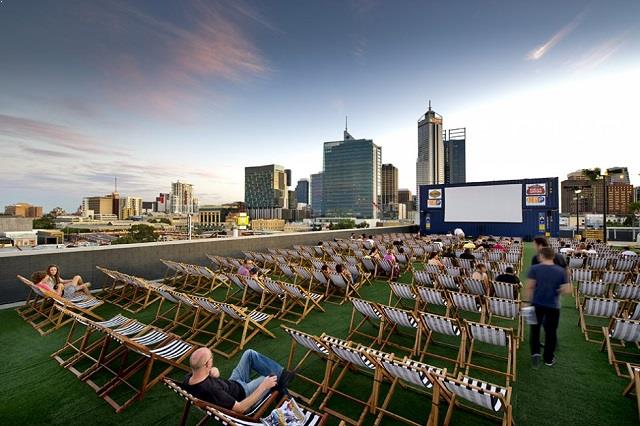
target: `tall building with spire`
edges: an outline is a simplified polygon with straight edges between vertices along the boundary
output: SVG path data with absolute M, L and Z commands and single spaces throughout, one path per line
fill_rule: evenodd
M 416 163 L 416 194 L 420 193 L 419 189 L 420 185 L 433 184 L 441 184 L 445 182 L 445 152 L 442 127 L 443 121 L 442 116 L 431 109 L 431 101 L 429 101 L 429 109 L 418 121 L 418 155 Z M 422 203 L 418 198 L 417 209 L 419 212 L 422 208 Z

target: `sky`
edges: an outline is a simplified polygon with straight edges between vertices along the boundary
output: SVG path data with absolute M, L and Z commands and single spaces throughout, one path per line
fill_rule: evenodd
M 121 196 L 140 196 L 149 201 L 176 180 L 192 183 L 201 204 L 228 202 L 244 198 L 244 167 L 276 163 L 292 170 L 294 182 L 322 170 L 322 142 L 341 139 L 346 115 L 353 137 L 371 139 L 382 148 L 382 160 L 398 167 L 400 187 L 415 190 L 415 164 L 417 152 L 417 122 L 431 100 L 433 109 L 443 116 L 445 128 L 467 127 L 467 181 L 476 181 L 557 176 L 588 167 L 628 166 L 635 185 L 640 185 L 640 138 L 637 131 L 640 94 L 640 0 L 582 1 L 393 1 L 371 0 L 331 1 L 172 1 L 0 0 L 0 206 L 20 202 L 76 210 L 83 197 L 111 193 L 116 175 Z

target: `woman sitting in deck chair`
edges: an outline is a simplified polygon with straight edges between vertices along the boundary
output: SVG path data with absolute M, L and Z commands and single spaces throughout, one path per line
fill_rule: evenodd
M 38 271 L 33 273 L 31 277 L 31 281 L 39 288 L 43 290 L 55 293 L 61 296 L 63 292 L 63 285 L 59 284 L 51 285 L 46 272 L 44 271 Z
M 81 292 L 86 295 L 90 295 L 89 286 L 88 284 L 84 284 L 81 277 L 78 274 L 71 279 L 65 280 L 60 277 L 59 266 L 51 264 L 47 267 L 46 276 L 35 285 L 45 284 L 55 290 L 59 295 L 62 294 L 66 299 L 73 297 L 76 293 Z M 61 288 L 60 292 L 55 288 Z

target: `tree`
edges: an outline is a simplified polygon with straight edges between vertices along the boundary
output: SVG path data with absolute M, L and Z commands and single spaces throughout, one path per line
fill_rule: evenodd
M 589 169 L 582 169 L 582 174 L 590 181 L 595 183 L 600 177 L 601 175 L 601 169 L 596 167 L 597 168 Z M 595 210 L 596 202 L 596 191 L 592 189 L 593 203 L 593 207 Z M 603 207 L 604 209 L 604 204 Z
M 128 235 L 115 239 L 111 244 L 129 244 L 133 243 L 156 242 L 158 239 L 158 235 L 155 231 L 154 227 L 144 224 L 136 224 L 131 227 L 129 231 Z
M 55 229 L 55 224 L 52 217 L 48 214 L 40 218 L 36 219 L 33 220 L 33 228 L 36 229 Z
M 631 215 L 632 223 L 633 225 L 633 216 L 637 217 L 640 223 L 640 201 L 629 203 L 628 210 Z

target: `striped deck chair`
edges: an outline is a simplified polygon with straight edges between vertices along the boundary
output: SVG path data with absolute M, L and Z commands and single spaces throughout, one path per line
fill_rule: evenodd
M 371 274 L 362 270 L 358 263 L 348 263 L 344 265 L 351 274 L 352 278 L 352 282 L 359 288 L 366 284 L 372 285 Z
M 229 320 L 220 331 L 218 337 L 210 349 L 228 359 L 232 357 L 238 352 L 244 349 L 245 345 L 255 337 L 259 332 L 275 339 L 275 335 L 265 327 L 273 318 L 272 315 L 255 310 L 249 312 L 244 308 L 226 303 L 218 303 L 218 307 L 223 311 L 223 321 L 225 318 Z M 234 340 L 238 331 L 242 332 L 239 340 Z M 231 343 L 231 348 L 227 352 L 221 345 L 227 346 Z
M 443 272 L 440 268 L 439 266 L 431 264 L 425 264 L 424 267 L 424 271 L 430 274 L 442 274 Z
M 217 339 L 224 325 L 223 312 L 218 303 L 214 300 L 207 297 L 194 295 L 190 297 L 197 306 L 194 321 L 193 331 L 187 340 L 192 343 L 208 347 Z M 211 324 L 216 324 L 211 331 L 210 329 Z
M 422 335 L 426 336 L 424 344 L 420 351 L 420 362 L 427 356 L 437 358 L 454 364 L 453 375 L 457 374 L 459 368 L 464 365 L 465 359 L 466 332 L 457 319 L 423 312 L 418 313 L 422 330 Z M 458 353 L 453 357 L 429 351 L 431 345 L 447 347 L 453 349 Z M 460 340 L 458 345 L 451 344 L 434 340 L 435 334 L 446 336 L 450 339 Z
M 640 365 L 630 363 L 626 363 L 627 369 L 631 380 L 623 392 L 623 396 L 630 397 L 635 393 L 636 404 L 638 411 L 638 417 L 640 421 Z
M 601 348 L 601 351 L 607 350 L 609 364 L 614 366 L 616 373 L 619 377 L 629 377 L 627 372 L 620 368 L 620 366 L 631 359 L 640 360 L 640 350 L 637 350 L 640 346 L 640 321 L 630 320 L 615 317 L 608 327 L 602 327 L 602 331 L 604 335 L 604 341 Z M 619 360 L 617 356 L 625 356 L 625 361 Z M 637 349 L 633 353 L 630 351 L 633 346 Z M 624 348 L 628 351 L 618 350 L 615 348 Z
M 621 305 L 620 301 L 613 299 L 590 297 L 585 297 L 583 303 L 579 305 L 579 319 L 578 324 L 587 341 L 601 343 L 600 339 L 594 340 L 590 334 L 594 332 L 597 333 L 602 329 L 602 323 L 596 324 L 587 324 L 587 317 L 598 318 L 603 318 L 610 320 L 620 314 L 621 309 Z
M 82 379 L 96 391 L 96 393 L 104 400 L 118 413 L 122 412 L 135 401 L 143 398 L 146 393 L 165 376 L 175 368 L 179 368 L 186 372 L 190 370 L 184 363 L 196 347 L 174 336 L 169 337 L 157 345 L 148 344 L 144 338 L 129 338 L 114 331 L 107 331 L 109 338 L 121 345 L 122 353 L 108 361 L 104 360 L 100 361 L 100 366 Z M 104 384 L 99 385 L 92 379 L 99 374 L 111 373 L 113 377 Z M 127 365 L 122 363 L 128 361 Z
M 432 374 L 433 379 L 442 391 L 438 395 L 447 394 L 451 396 L 444 422 L 444 425 L 455 424 L 452 419 L 454 409 L 458 407 L 495 420 L 501 421 L 503 426 L 510 426 L 514 423 L 512 411 L 511 400 L 512 391 L 510 387 L 502 387 L 486 382 L 481 381 L 461 374 L 455 379 L 450 377 L 440 376 Z M 434 404 L 439 405 L 439 401 L 435 401 Z M 457 402 L 459 399 L 466 403 Z M 434 424 L 438 424 L 436 418 Z
M 468 352 L 465 363 L 465 369 L 464 374 L 468 375 L 471 369 L 479 370 L 499 375 L 505 376 L 506 380 L 506 386 L 508 386 L 511 380 L 516 381 L 516 352 L 517 348 L 512 329 L 473 322 L 465 321 L 466 330 L 469 341 Z M 484 365 L 477 364 L 473 362 L 473 355 L 478 355 L 483 358 L 495 359 L 506 362 L 506 369 L 500 370 Z M 498 354 L 495 350 L 490 352 L 481 352 L 476 350 L 476 343 L 479 343 L 501 348 L 505 351 L 504 355 Z
M 395 307 L 399 306 L 405 308 L 405 302 L 409 304 L 409 309 L 415 309 L 416 295 L 414 291 L 414 287 L 410 284 L 406 284 L 395 282 L 389 282 L 390 291 L 389 296 L 388 305 Z M 392 304 L 394 298 L 396 299 L 394 304 Z
M 484 284 L 479 280 L 471 278 L 463 278 L 462 285 L 466 292 L 473 295 L 483 296 L 487 296 L 485 289 Z
M 342 297 L 340 297 L 340 305 L 344 304 L 350 297 L 355 296 L 360 297 L 360 294 L 358 292 L 359 286 L 352 281 L 348 279 L 343 275 L 335 272 L 331 272 L 329 278 L 328 284 L 325 295 L 325 300 L 329 302 L 329 297 L 335 294 L 336 289 L 340 291 L 345 295 Z
M 446 274 L 452 277 L 458 278 L 456 277 L 462 277 L 464 269 L 457 267 L 446 267 L 445 270 Z
M 593 272 L 592 270 L 584 269 L 572 269 L 571 271 L 571 275 L 572 281 L 593 281 Z
M 404 412 L 398 413 L 392 411 L 388 408 L 398 385 L 402 386 L 405 390 L 409 390 L 433 399 L 432 393 L 436 392 L 435 399 L 438 399 L 438 394 L 439 389 L 432 380 L 431 375 L 446 376 L 446 369 L 439 368 L 404 357 L 402 360 L 384 358 L 376 359 L 379 365 L 393 381 L 382 404 L 378 409 L 378 414 L 374 424 L 378 425 L 382 422 L 385 416 L 390 417 L 394 420 L 417 426 L 424 424 L 432 425 L 434 416 L 437 418 L 437 408 L 431 410 L 426 422 L 423 421 L 419 423 L 414 420 L 404 416 L 409 413 Z M 422 405 L 427 405 L 426 399 Z
M 351 317 L 347 339 L 351 340 L 354 335 L 357 335 L 371 339 L 376 344 L 380 344 L 382 340 L 382 333 L 384 317 L 379 306 L 374 302 L 352 297 L 349 299 L 353 306 L 352 316 Z M 376 331 L 375 335 L 369 334 L 361 330 L 365 324 L 371 325 Z M 355 324 L 356 318 L 356 313 L 360 314 L 363 317 L 358 324 Z
M 430 275 L 427 271 L 414 271 L 412 277 L 413 277 L 412 282 L 413 285 L 427 287 L 433 287 L 434 283 Z
M 190 275 L 193 279 L 184 290 L 199 295 L 204 295 L 211 292 L 224 285 L 226 285 L 226 281 L 220 279 L 220 276 L 205 266 L 197 265 L 185 265 L 189 270 Z
M 160 259 L 160 261 L 167 269 L 164 276 L 163 283 L 170 286 L 175 287 L 180 284 L 177 282 L 181 282 L 187 278 L 179 263 L 169 260 Z
M 503 261 L 504 257 L 502 252 L 496 251 L 491 251 L 487 253 L 487 259 L 489 262 L 493 262 L 495 263 Z
M 308 316 L 311 311 L 315 308 L 322 312 L 325 312 L 320 303 L 324 297 L 322 294 L 311 292 L 298 285 L 284 282 L 279 282 L 280 286 L 286 293 L 286 298 L 283 302 L 283 307 L 280 316 L 281 320 L 298 324 Z M 301 311 L 294 310 L 298 306 Z M 286 318 L 289 316 L 294 318 Z
M 442 274 L 435 276 L 435 278 L 441 289 L 442 288 L 453 292 L 457 292 L 461 289 L 458 283 L 453 276 Z
M 429 312 L 432 312 L 430 305 L 441 307 L 440 310 L 445 309 L 445 316 L 449 316 L 450 313 L 451 303 L 447 294 L 446 290 L 436 289 L 428 287 L 417 286 L 415 291 L 417 296 L 417 310 L 421 310 Z
M 471 260 L 469 259 L 465 259 L 457 258 L 456 260 L 460 268 L 466 270 L 466 271 L 470 271 L 472 270 L 474 266 Z
M 605 297 L 608 289 L 608 284 L 601 281 L 583 281 L 578 283 L 576 287 L 576 297 L 575 301 L 577 309 L 585 297 L 596 297 L 601 298 Z
M 287 369 L 290 370 L 296 369 L 297 373 L 296 378 L 312 385 L 315 389 L 311 396 L 306 396 L 294 389 L 288 389 L 289 393 L 296 398 L 299 398 L 307 404 L 313 404 L 317 397 L 322 393 L 326 393 L 330 373 L 329 350 L 321 338 L 281 325 L 282 330 L 291 337 L 291 346 L 288 358 Z M 305 374 L 307 368 L 303 367 L 308 361 L 311 356 L 317 357 L 324 365 L 324 371 L 321 377 L 311 377 Z M 303 348 L 306 352 L 295 362 L 297 347 Z M 313 370 L 313 366 L 307 369 Z M 294 383 L 293 387 L 298 388 Z
M 455 315 L 462 320 L 462 312 L 468 312 L 479 315 L 479 321 L 484 323 L 486 311 L 481 297 L 471 294 L 455 292 L 449 292 L 449 296 L 452 302 L 452 306 L 455 311 Z
M 159 303 L 153 320 L 150 325 L 164 329 L 166 331 L 170 331 L 180 326 L 184 326 L 186 322 L 195 316 L 196 308 L 194 302 L 188 303 L 183 302 L 183 294 L 175 291 L 170 287 L 162 287 L 153 289 L 161 298 Z M 189 296 L 184 295 L 184 300 L 189 299 Z
M 310 290 L 312 282 L 314 278 L 313 274 L 306 268 L 301 266 L 293 266 L 293 269 L 296 274 L 296 276 L 294 280 L 294 284 L 302 285 L 303 283 L 307 283 Z
M 624 283 L 627 281 L 627 277 L 628 273 L 619 271 L 605 271 L 602 276 L 602 281 L 607 284 L 613 284 Z
M 381 344 L 382 349 L 388 345 L 408 352 L 412 355 L 416 355 L 420 345 L 420 333 L 421 329 L 418 320 L 412 311 L 380 304 L 379 307 L 385 318 L 383 324 L 381 337 L 384 339 Z M 391 341 L 393 334 L 403 335 L 399 330 L 403 328 L 415 331 L 415 335 L 411 331 L 409 337 L 412 342 L 411 346 Z M 383 337 L 386 330 L 386 338 Z
M 609 258 L 599 257 L 588 257 L 587 260 L 588 265 L 589 269 L 596 271 L 602 271 L 606 270 L 609 262 Z
M 360 425 L 364 424 L 369 413 L 375 413 L 377 404 L 382 371 L 375 359 L 380 358 L 393 359 L 393 355 L 362 346 L 353 347 L 344 344 L 328 343 L 331 355 L 332 363 L 336 366 L 342 365 L 343 367 L 333 383 L 329 382 L 327 386 L 327 393 L 320 405 L 319 409 L 349 424 Z M 362 399 L 349 393 L 354 388 L 345 387 L 338 389 L 341 383 L 349 372 L 371 377 L 371 389 L 369 395 Z M 359 416 L 356 420 L 328 406 L 329 402 L 334 396 L 338 396 L 349 401 L 351 405 L 363 406 Z
M 225 296 L 225 301 L 229 303 L 232 302 L 239 302 L 240 304 L 244 304 L 247 298 L 252 296 L 250 292 L 248 297 L 248 291 L 247 286 L 244 281 L 244 276 L 232 273 L 226 273 L 225 276 L 229 284 Z
M 585 263 L 585 259 L 582 257 L 569 257 L 568 267 L 571 269 L 580 269 L 584 267 Z
M 313 277 L 314 278 L 312 279 L 320 285 L 314 286 L 321 290 L 326 294 L 327 294 L 329 289 L 330 283 L 330 281 L 324 274 L 320 269 L 311 269 L 310 271 Z
M 626 314 L 627 314 L 627 319 L 636 320 L 640 320 L 640 301 L 638 301 L 633 303 L 628 306 Z
M 519 284 L 508 283 L 497 281 L 491 281 L 490 283 L 493 291 L 493 295 L 496 297 L 505 299 L 520 300 L 520 291 L 523 285 Z
M 100 299 L 120 307 L 119 301 L 126 296 L 122 294 L 132 290 L 128 285 L 127 280 L 121 273 L 98 266 L 96 266 L 97 269 L 106 275 L 112 280 L 110 285 L 102 285 L 102 289 L 99 295 Z
M 372 278 L 377 278 L 379 273 L 378 266 L 378 264 L 370 257 L 361 257 L 360 260 L 364 271 L 370 273 Z
M 128 284 L 132 286 L 133 292 L 127 299 L 123 299 L 118 306 L 120 306 L 127 311 L 133 313 L 137 313 L 145 309 L 160 299 L 160 295 L 155 291 L 156 289 L 164 286 L 163 284 L 133 276 L 128 276 Z
M 244 281 L 247 287 L 247 290 L 256 295 L 257 297 L 255 298 L 256 302 L 254 303 L 258 308 L 263 309 L 267 308 L 275 300 L 277 296 L 271 293 L 271 291 L 261 282 L 251 277 L 244 277 Z M 245 302 L 248 304 L 253 304 L 249 302 L 249 297 Z
M 618 271 L 630 272 L 633 271 L 633 270 L 636 265 L 636 259 L 630 258 L 626 258 L 622 257 L 624 258 L 619 258 L 614 261 L 613 264 L 613 270 Z
M 16 309 L 16 312 L 28 323 L 41 334 L 47 334 L 55 330 L 55 325 L 50 318 L 54 310 L 55 303 L 48 297 L 43 290 L 38 287 L 30 280 L 19 275 L 17 275 L 18 280 L 24 284 L 29 289 L 29 293 L 25 305 Z
M 267 290 L 274 296 L 272 309 L 276 309 L 275 303 L 280 300 L 280 306 L 281 307 L 277 308 L 278 312 L 277 316 L 280 316 L 285 308 L 287 293 L 283 288 L 280 281 L 272 280 L 271 278 L 264 276 L 262 283 Z
M 211 406 L 205 407 L 206 414 L 217 422 L 223 425 L 236 426 L 264 426 L 264 422 L 260 419 L 256 419 L 235 413 L 230 410 L 225 410 Z M 304 417 L 304 419 L 300 424 L 304 426 L 323 426 L 326 422 L 328 418 L 328 415 L 319 413 L 307 407 L 297 405 L 301 413 Z
M 396 254 L 396 258 L 397 262 L 400 267 L 401 271 L 401 273 L 408 271 L 412 272 L 413 270 L 413 262 L 411 256 L 407 254 L 407 250 L 405 248 L 405 253 L 398 253 Z
M 514 322 L 512 329 L 515 331 L 516 345 L 519 349 L 520 342 L 524 340 L 524 321 L 521 315 L 521 302 L 518 300 L 506 299 L 495 297 L 485 297 L 485 303 L 487 310 L 487 324 L 490 324 L 494 318 L 500 318 L 504 320 L 509 320 Z
M 278 270 L 281 272 L 278 274 L 280 278 L 285 278 L 293 282 L 296 280 L 296 274 L 292 268 L 289 264 L 282 263 L 278 263 L 276 266 L 276 271 Z

